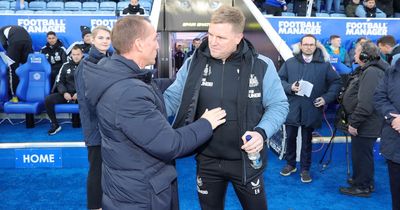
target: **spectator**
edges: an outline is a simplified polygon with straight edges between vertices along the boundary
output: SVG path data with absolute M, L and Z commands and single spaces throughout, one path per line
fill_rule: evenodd
M 383 36 L 377 40 L 377 44 L 381 52 L 384 56 L 386 61 L 393 66 L 399 58 L 400 56 L 400 44 L 396 44 L 395 38 L 394 37 L 390 35 L 385 35 L 387 36 Z
M 306 0 L 294 0 L 293 12 L 298 16 L 306 16 L 307 12 L 308 5 L 308 1 Z M 315 16 L 315 10 L 316 9 L 312 8 L 312 12 L 311 16 Z
M 385 13 L 387 17 L 392 17 L 394 13 L 393 8 L 394 10 L 393 5 L 393 0 L 377 0 L 376 3 L 376 7 L 378 8 Z M 399 0 L 394 0 L 397 1 Z
M 51 122 L 51 127 L 48 131 L 48 135 L 53 135 L 60 131 L 62 127 L 58 123 L 56 117 L 55 111 L 54 109 L 56 104 L 71 103 L 76 103 L 77 97 L 74 78 L 75 69 L 76 69 L 82 59 L 83 55 L 81 49 L 76 45 L 71 51 L 71 59 L 61 67 L 59 80 L 57 83 L 57 93 L 54 93 L 47 96 L 45 100 L 45 104 L 46 110 Z
M 356 17 L 356 14 L 355 13 L 357 8 L 360 4 L 360 0 L 352 0 L 349 2 L 350 3 L 346 5 L 345 9 L 345 13 L 347 17 Z
M 77 94 L 79 105 L 79 109 L 82 125 L 85 143 L 88 151 L 89 169 L 87 180 L 87 188 L 86 192 L 87 200 L 87 209 L 101 209 L 102 196 L 101 179 L 102 168 L 101 143 L 101 138 L 98 126 L 98 116 L 97 118 L 95 107 L 89 105 L 88 101 L 84 94 L 86 90 L 83 76 L 83 72 L 86 67 L 86 62 L 83 62 L 78 68 L 75 73 L 75 79 Z M 89 54 L 85 61 L 96 64 L 103 58 L 108 57 L 111 53 L 108 51 L 111 44 L 111 31 L 105 26 L 96 26 L 92 32 L 92 41 L 91 39 L 92 46 L 89 52 Z
M 281 126 L 287 114 L 288 104 L 273 62 L 268 58 L 257 53 L 252 44 L 242 36 L 245 24 L 245 17 L 239 9 L 224 4 L 212 14 L 208 30 L 208 38 L 204 40 L 192 57 L 187 60 L 178 73 L 175 81 L 164 93 L 168 116 L 175 116 L 174 127 L 181 127 L 199 118 L 202 112 L 208 108 L 222 106 L 227 112 L 227 123 L 215 130 L 210 142 L 200 148 L 196 157 L 197 165 L 197 188 L 201 208 L 205 210 L 224 209 L 224 205 L 228 183 L 232 184 L 239 199 L 243 209 L 266 210 L 267 206 L 263 173 L 266 165 L 265 140 L 272 136 Z M 248 156 L 253 153 L 259 153 L 257 160 L 252 161 Z M 246 136 L 250 136 L 252 140 L 248 141 Z
M 180 69 L 183 64 L 183 63 L 185 56 L 185 55 L 182 50 L 182 45 L 178 44 L 176 48 L 176 51 L 174 55 L 175 63 L 175 70 L 176 72 Z
M 62 65 L 66 62 L 67 62 L 67 57 L 66 50 L 62 43 L 58 38 L 55 32 L 51 31 L 50 30 L 47 34 L 47 42 L 45 46 L 40 50 L 40 53 L 44 54 L 51 65 L 51 69 L 50 84 L 52 88 L 55 84 L 56 78 L 60 71 Z
M 326 48 L 327 52 L 331 55 L 337 56 L 340 60 L 340 62 L 344 64 L 349 67 L 350 66 L 351 66 L 350 58 L 345 48 L 341 47 L 341 37 L 337 35 L 331 35 L 330 37 L 329 44 Z
M 122 14 L 127 15 L 144 15 L 145 13 L 144 9 L 140 7 L 139 0 L 130 0 L 130 3 L 127 8 L 123 9 L 123 10 Z
M 157 33 L 152 25 L 143 16 L 126 16 L 121 18 L 114 24 L 111 37 L 115 53 L 109 58 L 104 58 L 96 64 L 84 61 L 83 77 L 85 86 L 85 95 L 91 107 L 95 105 L 98 117 L 102 140 L 102 156 L 103 162 L 102 169 L 103 209 L 153 209 L 158 210 L 179 209 L 177 199 L 176 170 L 174 164 L 175 159 L 191 152 L 210 138 L 213 130 L 225 121 L 225 111 L 218 108 L 205 112 L 199 120 L 185 127 L 174 130 L 166 119 L 165 107 L 160 90 L 156 88 L 152 78 L 152 71 L 144 68 L 154 64 L 158 48 Z
M 342 104 L 344 109 L 348 115 L 345 120 L 348 126 L 347 132 L 351 135 L 351 147 L 353 176 L 348 181 L 350 187 L 339 187 L 340 193 L 352 196 L 369 197 L 374 190 L 374 166 L 373 147 L 375 142 L 380 135 L 382 125 L 382 121 L 374 107 L 373 95 L 378 83 L 384 77 L 384 71 L 390 66 L 380 58 L 379 49 L 372 41 L 367 41 L 356 47 L 354 59 L 359 65 L 354 74 L 355 76 L 353 82 L 348 82 L 352 85 L 347 88 L 343 94 Z
M 296 164 L 296 142 L 299 126 L 301 129 L 301 137 L 302 141 L 300 158 L 301 180 L 304 184 L 312 181 L 312 177 L 310 172 L 311 166 L 312 138 L 312 134 L 315 128 L 319 128 L 322 123 L 322 113 L 325 105 L 331 102 L 335 101 L 341 87 L 341 78 L 333 69 L 329 62 L 329 56 L 324 48 L 316 39 L 313 35 L 304 35 L 294 51 L 294 56 L 286 61 L 282 66 L 278 72 L 284 89 L 289 101 L 289 113 L 286 120 L 287 145 L 286 154 L 287 165 L 279 172 L 283 176 L 288 176 L 297 171 Z M 299 94 L 309 85 L 313 85 L 311 92 L 307 94 Z
M 400 61 L 397 61 L 394 67 L 389 70 L 385 71 L 385 75 L 379 84 L 375 92 L 374 98 L 375 100 L 375 109 L 381 114 L 385 120 L 384 121 L 381 137 L 381 144 L 380 149 L 381 153 L 387 160 L 390 184 L 390 188 L 392 197 L 392 210 L 400 210 L 400 137 Z
M 85 26 L 80 26 L 80 28 L 82 35 L 82 41 L 79 41 L 72 43 L 66 51 L 67 55 L 69 55 L 71 50 L 75 45 L 79 46 L 84 54 L 88 54 L 91 46 L 91 32 L 89 27 Z
M 287 10 L 287 6 L 285 0 L 266 0 L 265 5 L 265 9 L 267 14 L 270 14 L 274 16 L 282 16 L 282 12 Z
M 333 13 L 332 10 L 332 6 L 333 4 L 334 11 L 335 13 L 339 13 L 341 12 L 340 7 L 341 0 L 325 0 L 325 7 L 326 13 L 330 14 Z
M 363 5 L 359 5 L 356 9 L 356 11 L 355 13 L 357 17 L 378 18 L 386 18 L 386 14 L 383 12 L 378 8 L 376 6 L 375 0 L 364 0 Z
M 10 68 L 10 90 L 12 98 L 10 101 L 16 103 L 20 100 L 18 98 L 15 94 L 19 81 L 19 79 L 16 73 L 16 69 L 22 64 L 26 63 L 29 54 L 33 53 L 32 44 L 32 40 L 28 32 L 23 27 L 15 25 L 3 26 L 5 27 L 0 28 L 0 42 L 6 52 L 6 54 L 13 62 L 12 64 L 8 64 Z
M 194 38 L 192 41 L 192 49 L 188 52 L 186 53 L 185 57 L 184 61 L 185 60 L 190 57 L 191 57 L 195 50 L 199 47 L 201 43 L 201 39 L 199 38 Z
M 394 0 L 393 3 L 393 10 L 395 14 L 398 13 L 400 13 L 400 1 L 396 0 Z M 397 17 L 399 17 L 398 15 Z

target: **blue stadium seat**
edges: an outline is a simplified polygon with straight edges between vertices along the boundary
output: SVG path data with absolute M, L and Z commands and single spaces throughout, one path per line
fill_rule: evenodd
M 11 10 L 15 10 L 16 2 L 17 1 L 11 1 L 10 4 L 10 8 Z M 24 1 L 25 9 L 29 8 L 28 7 L 28 3 L 26 0 L 25 3 Z
M 116 3 L 111 1 L 106 1 L 104 2 L 100 2 L 100 5 L 99 10 L 104 11 L 112 11 L 116 10 Z
M 39 10 L 35 11 L 35 14 L 43 14 L 48 15 L 46 14 L 53 15 L 54 13 L 54 11 L 48 10 Z
M 0 10 L 9 10 L 10 8 L 10 2 L 8 1 L 0 1 Z
M 344 14 L 340 13 L 333 13 L 329 15 L 332 17 L 348 17 Z
M 151 11 L 152 5 L 152 1 L 141 1 L 140 4 L 141 7 L 145 9 L 148 13 Z
M 282 12 L 282 16 L 296 16 L 295 13 L 291 12 Z
M 1 10 L 1 13 L 4 14 L 13 14 L 16 12 L 13 10 Z
M 2 61 L 4 60 L 0 59 L 0 110 L 3 110 L 3 104 L 7 101 L 9 100 L 8 93 L 8 79 L 7 74 L 8 76 L 7 65 Z
M 82 5 L 82 10 L 85 11 L 97 11 L 99 7 L 99 6 L 98 2 L 83 2 Z
M 316 13 L 316 17 L 330 17 L 330 15 L 326 13 Z
M 108 15 L 115 15 L 114 11 L 110 11 L 104 10 L 105 11 L 99 10 L 98 11 L 94 11 L 91 13 L 95 14 Z
M 17 10 L 16 9 L 15 14 L 34 14 L 34 11 L 32 10 Z
M 63 2 L 51 1 L 47 3 L 47 10 L 58 11 L 63 10 L 64 8 L 64 4 Z
M 72 120 L 71 118 L 72 123 L 72 127 L 76 128 L 79 127 L 80 127 L 79 110 L 79 105 L 77 104 L 56 104 L 55 107 L 55 113 L 71 113 L 72 115 Z
M 64 6 L 64 10 L 74 11 L 78 11 L 81 10 L 82 6 L 82 3 L 77 1 L 72 1 L 68 2 L 65 2 Z
M 29 4 L 29 9 L 32 10 L 46 10 L 46 2 L 44 1 L 31 1 Z
M 49 94 L 50 90 L 50 81 L 51 67 L 44 54 L 36 53 L 29 54 L 29 55 L 26 63 L 17 68 L 16 73 L 19 77 L 20 81 L 17 87 L 16 94 L 19 99 L 19 103 L 7 102 L 4 105 L 4 112 L 9 114 L 10 113 L 24 113 L 26 116 L 26 127 L 30 128 L 34 127 L 34 114 L 38 114 L 42 112 L 44 108 L 44 103 L 45 97 Z
M 131 3 L 127 1 L 121 1 L 117 3 L 117 10 L 121 11 L 127 7 L 129 7 L 127 6 Z

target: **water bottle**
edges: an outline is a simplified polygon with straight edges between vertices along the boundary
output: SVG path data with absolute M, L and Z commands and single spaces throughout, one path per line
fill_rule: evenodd
M 251 162 L 251 166 L 255 169 L 258 169 L 262 167 L 262 162 L 261 157 L 259 152 L 254 152 L 256 153 L 248 153 L 248 157 Z M 249 135 L 245 135 L 247 136 L 245 137 L 247 141 L 250 141 L 252 138 L 253 137 Z

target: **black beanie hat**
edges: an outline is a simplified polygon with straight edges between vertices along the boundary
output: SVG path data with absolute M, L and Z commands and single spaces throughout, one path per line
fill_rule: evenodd
M 86 34 L 90 34 L 91 32 L 90 28 L 87 26 L 80 26 L 80 28 L 82 35 L 82 37 L 83 39 Z

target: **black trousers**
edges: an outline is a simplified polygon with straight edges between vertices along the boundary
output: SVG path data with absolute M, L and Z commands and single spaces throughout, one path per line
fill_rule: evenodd
M 376 143 L 376 138 L 372 138 L 355 136 L 351 136 L 352 156 L 353 181 L 355 186 L 362 188 L 367 188 L 374 184 L 374 165 L 373 148 L 375 141 Z
M 7 51 L 7 54 L 15 63 L 11 65 L 9 70 L 10 72 L 9 79 L 10 77 L 10 95 L 15 96 L 16 90 L 19 82 L 19 78 L 16 73 L 16 69 L 18 68 L 20 64 L 22 64 L 26 63 L 29 53 L 33 53 L 32 46 L 32 42 L 28 40 L 20 40 L 22 41 L 17 41 L 9 44 Z
M 246 210 L 263 210 L 267 209 L 267 204 L 264 186 L 264 179 L 262 174 L 249 182 L 248 184 L 244 185 L 242 183 L 242 160 L 224 160 L 207 157 L 202 155 L 197 155 L 197 188 L 200 205 L 203 210 L 224 210 L 224 204 L 228 183 L 231 182 L 243 209 Z
M 101 151 L 101 147 L 100 145 L 98 146 L 87 146 L 88 152 L 89 168 L 87 180 L 87 208 L 90 209 L 98 209 L 102 207 L 102 188 L 101 184 L 102 164 Z
M 392 209 L 395 210 L 400 210 L 400 164 L 392 161 L 391 160 L 387 160 L 388 166 L 389 175 L 390 183 L 390 187 L 392 199 Z
M 55 105 L 58 104 L 62 104 L 67 103 L 67 101 L 61 93 L 55 93 L 48 95 L 45 99 L 45 107 L 48 115 L 50 119 L 53 124 L 58 124 L 56 117 L 55 109 Z
M 301 171 L 305 170 L 309 171 L 311 166 L 312 144 L 312 133 L 314 130 L 314 128 L 304 127 L 306 126 L 301 126 L 302 139 L 300 159 L 300 163 Z M 288 166 L 289 165 L 296 167 L 296 159 L 297 141 L 298 127 L 289 125 L 286 125 L 287 141 L 286 158 Z

